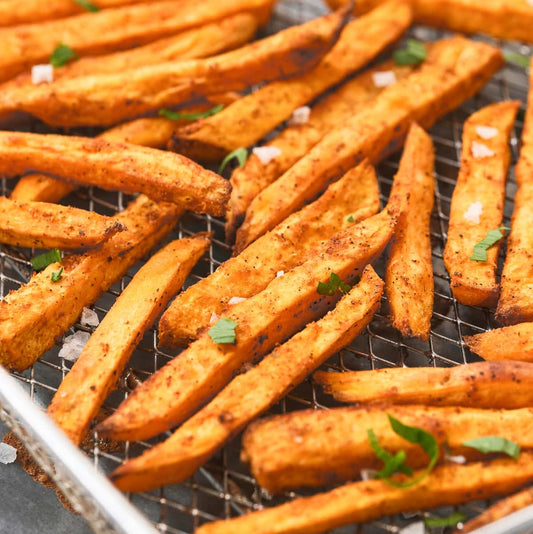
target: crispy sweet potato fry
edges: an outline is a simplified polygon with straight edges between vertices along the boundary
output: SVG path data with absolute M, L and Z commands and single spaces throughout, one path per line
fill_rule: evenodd
M 505 325 L 528 321 L 533 321 L 533 272 L 530 259 L 530 255 L 533 248 L 533 234 L 531 230 L 533 222 L 533 66 L 530 63 L 529 93 L 520 156 L 515 168 L 517 191 L 514 198 L 514 207 L 511 225 L 511 231 L 508 237 L 506 256 L 501 279 L 501 291 L 496 312 L 496 317 L 499 322 Z
M 175 293 L 180 289 L 190 271 L 209 245 L 211 236 L 204 234 L 199 234 L 190 238 L 173 241 L 149 259 L 136 274 L 92 335 L 71 370 L 62 381 L 47 410 L 49 414 L 75 444 L 80 444 L 108 393 L 114 386 L 125 364 L 146 330 Z
M 265 82 L 302 73 L 314 66 L 336 41 L 348 17 L 348 12 L 343 10 L 288 29 L 230 52 L 204 59 L 168 62 L 111 74 L 97 74 L 28 87 L 6 89 L 0 93 L 0 113 L 17 110 L 26 111 L 53 125 L 71 126 L 78 125 L 110 125 L 162 107 L 180 104 L 210 94 L 243 89 L 255 83 Z
M 470 259 L 475 245 L 484 239 L 488 231 L 499 228 L 502 222 L 505 193 L 505 187 L 510 160 L 509 137 L 520 102 L 515 100 L 490 105 L 474 113 L 464 124 L 461 163 L 461 167 L 452 198 L 448 234 L 443 259 L 451 279 L 450 285 L 455 298 L 462 304 L 484 306 L 495 306 L 498 300 L 499 286 L 496 280 L 497 257 L 499 250 L 498 244 L 491 247 L 487 252 L 487 261 L 475 261 Z M 494 128 L 494 135 L 487 139 L 478 132 L 480 127 Z
M 114 219 L 76 208 L 40 202 L 22 203 L 16 202 L 0 195 L 0 242 L 23 247 L 73 249 L 93 247 L 108 239 L 117 232 L 124 230 L 124 226 Z
M 223 214 L 228 197 L 230 186 L 222 177 L 177 154 L 123 143 L 111 143 L 102 139 L 14 132 L 0 132 L 0 174 L 11 176 L 32 170 L 48 173 L 69 181 L 101 187 L 105 189 L 145 193 L 156 200 L 170 201 L 179 204 L 185 208 L 215 215 Z
M 504 361 L 480 362 L 448 368 L 395 368 L 353 372 L 335 373 L 317 371 L 313 379 L 338 401 L 359 403 L 418 404 L 445 406 L 462 406 L 480 408 L 505 408 L 509 409 L 533 406 L 533 365 L 521 362 Z
M 173 135 L 169 148 L 197 160 L 218 161 L 228 153 L 240 147 L 248 147 L 263 137 L 280 123 L 289 118 L 294 109 L 307 103 L 367 63 L 389 45 L 398 39 L 411 23 L 411 11 L 406 0 L 392 0 L 375 11 L 349 23 L 344 29 L 337 43 L 332 49 L 313 70 L 302 76 L 269 84 L 242 99 L 215 116 L 180 130 Z
M 376 97 L 384 88 L 376 86 L 373 77 L 378 72 L 392 72 L 397 80 L 405 78 L 414 69 L 410 66 L 400 66 L 391 61 L 386 61 L 345 83 L 334 92 L 312 107 L 309 120 L 306 124 L 289 126 L 265 145 L 278 148 L 282 153 L 265 165 L 255 154 L 250 153 L 243 168 L 237 167 L 231 175 L 232 190 L 226 214 L 226 242 L 234 242 L 235 232 L 242 222 L 248 207 L 254 198 L 265 188 L 285 172 L 302 157 L 331 130 L 365 107 L 371 99 Z
M 266 20 L 273 4 L 272 0 L 234 0 L 222 2 L 218 0 L 206 0 L 199 2 L 192 0 L 183 0 L 178 4 L 174 1 L 151 2 L 105 10 L 97 13 L 85 13 L 63 19 L 0 29 L 0 41 L 2 45 L 2 55 L 0 59 L 0 80 L 4 81 L 30 68 L 34 64 L 46 62 L 60 40 L 82 55 L 97 55 L 141 45 L 151 41 L 230 16 L 240 12 L 251 12 L 259 16 L 262 23 Z
M 405 336 L 416 337 L 426 341 L 429 337 L 430 325 L 433 308 L 433 276 L 430 234 L 430 219 L 433 206 L 434 184 L 434 150 L 431 138 L 417 125 L 413 123 L 408 134 L 398 173 L 407 173 L 411 178 L 411 185 L 406 208 L 400 214 L 391 245 L 389 260 L 386 273 L 386 292 L 390 303 L 393 326 Z
M 513 360 L 527 362 L 533 362 L 533 322 L 528 322 L 502 328 L 495 329 L 479 334 L 472 336 L 465 336 L 464 340 L 471 351 L 477 354 L 486 360 Z
M 400 142 L 412 122 L 417 121 L 422 127 L 428 127 L 440 117 L 477 92 L 480 88 L 502 64 L 502 56 L 500 51 L 486 44 L 470 41 L 461 37 L 455 37 L 435 44 L 430 51 L 427 59 L 416 72 L 384 91 L 363 110 L 327 135 L 308 153 L 275 182 L 260 193 L 250 205 L 245 221 L 237 233 L 236 250 L 241 250 L 319 192 L 327 183 L 365 157 L 375 162 L 391 142 Z
M 28 284 L 9 294 L 0 302 L 0 363 L 9 368 L 21 371 L 30 366 L 40 355 L 51 347 L 79 317 L 83 307 L 91 304 L 159 241 L 164 236 L 171 231 L 182 211 L 177 205 L 164 203 L 157 204 L 141 195 L 123 211 L 115 216 L 116 221 L 125 226 L 127 230 L 117 233 L 99 248 L 82 255 L 71 255 L 63 258 L 64 273 L 58 282 L 51 282 L 51 273 L 59 267 L 54 263 L 33 277 Z
M 263 236 L 237 256 L 228 260 L 209 276 L 199 281 L 176 298 L 164 314 L 160 323 L 160 334 L 162 341 L 171 346 L 181 345 L 197 338 L 202 329 L 209 324 L 212 313 L 220 316 L 233 296 L 248 298 L 264 289 L 280 270 L 284 272 L 305 261 L 305 257 L 315 246 L 335 233 L 376 213 L 379 209 L 379 190 L 374 170 L 368 162 L 364 162 L 334 184 L 317 200 L 289 217 L 269 233 Z
M 358 285 L 339 301 L 335 309 L 317 322 L 308 324 L 304 329 L 263 359 L 256 367 L 236 377 L 205 407 L 187 421 L 166 441 L 144 453 L 141 457 L 130 460 L 118 468 L 110 477 L 121 490 L 132 491 L 146 490 L 166 484 L 185 480 L 226 442 L 244 428 L 247 423 L 280 399 L 297 385 L 314 369 L 330 356 L 352 341 L 368 323 L 379 306 L 383 287 L 383 283 L 372 268 L 367 267 Z

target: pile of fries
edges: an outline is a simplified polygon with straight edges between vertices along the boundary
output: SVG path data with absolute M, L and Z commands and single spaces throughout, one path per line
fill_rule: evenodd
M 485 360 L 456 367 L 432 368 L 403 367 L 326 373 L 316 369 L 363 334 L 384 300 L 389 309 L 388 326 L 401 340 L 414 339 L 432 352 L 435 298 L 431 213 L 443 218 L 442 205 L 435 205 L 436 150 L 427 129 L 478 93 L 506 63 L 501 48 L 458 34 L 430 42 L 402 39 L 414 22 L 470 33 L 483 32 L 505 39 L 532 39 L 533 6 L 529 2 L 467 0 L 390 0 L 358 2 L 331 0 L 332 12 L 257 40 L 273 15 L 276 0 L 141 0 L 53 0 L 46 2 L 0 0 L 0 169 L 5 195 L 0 197 L 0 258 L 10 271 L 20 264 L 32 275 L 0 299 L 0 364 L 20 375 L 42 358 L 68 371 L 47 404 L 47 413 L 75 444 L 84 446 L 91 435 L 114 444 L 164 437 L 141 454 L 138 448 L 109 475 L 119 489 L 136 493 L 188 480 L 243 430 L 241 458 L 262 488 L 275 495 L 305 487 L 321 492 L 226 521 L 195 523 L 196 532 L 313 533 L 401 512 L 414 512 L 509 494 L 533 482 L 533 268 L 531 262 L 533 207 L 533 68 L 516 173 L 517 189 L 510 228 L 503 224 L 506 184 L 511 165 L 510 139 L 522 102 L 511 99 L 482 106 L 462 124 L 461 160 L 454 186 L 442 255 L 455 305 L 490 309 L 503 327 L 465 337 L 459 343 Z M 301 410 L 254 421 L 305 381 L 346 406 L 325 410 Z M 165 360 L 143 380 L 130 379 L 144 336 L 157 335 L 153 351 Z M 465 532 L 533 501 L 527 489 L 465 527 Z M 374 166 L 396 151 L 400 160 L 389 192 L 380 189 Z M 80 322 L 82 317 L 120 282 L 119 295 L 94 324 Z M 184 232 L 180 220 L 207 221 L 210 230 L 224 227 L 225 232 Z M 509 232 L 500 282 L 497 258 Z M 214 257 L 221 245 L 234 256 Z M 109 410 L 121 389 L 123 401 Z M 473 13 L 470 22 L 461 14 L 466 7 Z M 4 440 L 24 449 L 14 436 Z M 99 196 L 120 202 L 93 202 Z

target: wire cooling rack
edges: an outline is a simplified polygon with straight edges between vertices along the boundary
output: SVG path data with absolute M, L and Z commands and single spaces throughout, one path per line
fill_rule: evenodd
M 523 104 L 511 136 L 512 164 L 505 205 L 505 223 L 509 222 L 515 188 L 513 168 L 517 158 L 527 91 L 527 73 L 518 67 L 508 66 L 493 78 L 480 94 L 438 122 L 431 132 L 436 152 L 436 187 L 431 229 L 435 283 L 435 299 L 430 339 L 426 342 L 404 338 L 392 328 L 388 319 L 388 302 L 383 298 L 382 307 L 364 333 L 347 348 L 330 359 L 323 367 L 338 370 L 355 370 L 399 366 L 451 366 L 479 360 L 463 345 L 462 336 L 478 333 L 497 326 L 490 310 L 460 305 L 453 297 L 442 259 L 452 192 L 459 167 L 463 121 L 474 111 L 490 103 L 512 98 L 521 100 Z M 274 498 L 260 488 L 239 460 L 240 442 L 237 437 L 186 482 L 150 492 L 128 495 L 131 504 L 145 515 L 157 531 L 178 534 L 190 533 L 203 522 L 236 516 L 249 511 L 283 502 L 297 494 L 291 492 Z M 69 468 L 77 460 L 75 452 L 69 454 L 66 470 L 56 466 L 62 461 L 54 456 L 56 482 L 72 499 L 97 533 L 132 532 L 121 518 L 132 508 L 117 500 L 114 514 L 96 489 L 79 477 L 75 481 Z M 156 329 L 149 329 L 122 375 L 119 389 L 110 395 L 105 409 L 113 410 L 135 385 L 176 356 L 177 351 L 169 352 L 158 345 Z M 26 372 L 12 374 L 37 406 L 45 408 L 72 364 L 58 357 L 59 343 Z M 231 253 L 225 244 L 223 221 L 211 217 L 187 214 L 177 226 L 171 238 L 187 236 L 199 231 L 214 231 L 214 240 L 208 254 L 200 261 L 187 281 L 186 287 L 213 272 Z M 22 435 L 29 450 L 35 452 L 42 462 L 48 463 L 53 449 L 46 434 L 39 434 L 6 396 L 0 374 L 0 416 Z M 34 251 L 0 246 L 0 294 L 4 296 L 28 280 L 31 273 L 29 260 Z M 126 458 L 135 456 L 167 436 L 144 442 L 127 443 L 121 449 L 110 448 L 96 436 L 84 451 L 99 471 L 110 472 Z M 269 32 L 321 15 L 327 10 L 318 1 L 288 0 L 278 4 Z M 272 409 L 270 413 L 280 413 L 307 408 L 322 409 L 334 404 L 308 379 Z M 66 202 L 101 213 L 110 214 L 126 205 L 129 199 L 124 195 L 91 188 L 81 190 L 67 198 Z M 394 533 L 417 519 L 412 514 L 395 516 L 364 525 L 345 527 L 334 532 Z M 394 155 L 377 166 L 382 200 L 386 201 L 398 165 L 399 155 Z M 92 306 L 101 319 L 134 274 L 135 267 Z M 434 40 L 443 36 L 443 32 L 416 26 L 410 34 L 425 40 Z M 480 502 L 458 507 L 469 517 L 479 513 L 488 503 Z M 483 39 L 528 56 L 531 48 L 516 44 Z M 48 127 L 31 120 L 23 128 L 46 133 Z M 1 179 L 0 194 L 8 195 L 15 182 Z M 75 323 L 70 333 L 79 330 L 92 332 L 90 328 Z M 95 483 L 108 492 L 106 481 L 99 479 Z M 526 532 L 522 520 L 513 532 Z M 512 524 L 504 522 L 503 528 L 491 532 L 505 532 Z M 375 268 L 383 275 L 384 264 L 382 260 Z M 435 512 L 445 514 L 451 509 L 442 509 Z

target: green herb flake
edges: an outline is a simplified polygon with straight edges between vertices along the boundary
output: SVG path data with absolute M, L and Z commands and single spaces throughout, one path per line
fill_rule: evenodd
M 402 450 L 395 454 L 394 456 L 381 447 L 373 430 L 369 429 L 367 433 L 370 444 L 376 456 L 384 462 L 384 466 L 383 469 L 376 473 L 375 478 L 387 478 L 397 472 L 401 472 L 412 477 L 412 469 L 404 464 L 406 457 L 406 453 Z
M 212 108 L 203 112 L 189 113 L 185 113 L 177 111 L 173 111 L 165 108 L 160 109 L 158 113 L 159 115 L 171 120 L 177 121 L 181 120 L 185 120 L 194 121 L 203 118 L 207 118 L 218 113 L 224 108 L 223 104 L 220 104 Z
M 515 65 L 525 69 L 529 68 L 530 61 L 530 57 L 516 52 L 505 51 L 503 55 L 507 63 Z
M 52 272 L 51 277 L 52 282 L 57 282 L 61 279 L 64 269 L 63 267 L 59 267 L 61 268 L 57 271 Z
M 100 11 L 100 8 L 88 0 L 74 0 L 76 3 L 85 9 L 90 12 L 96 12 Z
M 470 260 L 477 261 L 487 261 L 487 250 L 501 240 L 504 236 L 504 231 L 510 231 L 510 228 L 503 226 L 502 227 L 489 231 L 484 239 L 476 244 L 474 246 L 472 255 L 470 256 Z
M 333 296 L 339 290 L 340 292 L 345 294 L 349 292 L 352 287 L 348 284 L 342 281 L 339 275 L 333 272 L 332 272 L 328 283 L 318 282 L 317 292 L 321 295 Z
M 239 324 L 228 318 L 222 318 L 213 325 L 208 332 L 209 336 L 210 336 L 214 343 L 223 344 L 234 344 L 236 340 L 235 329 Z
M 398 65 L 412 65 L 420 63 L 426 59 L 427 53 L 425 44 L 423 42 L 413 39 L 407 39 L 406 48 L 396 50 L 393 54 L 394 61 Z
M 429 528 L 450 527 L 455 527 L 459 523 L 464 522 L 467 518 L 467 516 L 461 512 L 455 512 L 445 517 L 427 517 L 423 519 L 425 526 Z
M 241 147 L 233 151 L 226 155 L 221 164 L 217 173 L 221 174 L 231 159 L 237 158 L 240 167 L 243 167 L 248 157 L 248 153 L 247 149 Z
M 353 216 L 351 214 L 347 219 L 347 221 L 353 223 L 355 220 Z
M 49 265 L 57 262 L 61 263 L 61 255 L 59 249 L 52 249 L 52 250 L 34 257 L 30 260 L 34 270 L 36 271 L 40 271 L 44 269 Z
M 61 67 L 68 63 L 71 60 L 76 59 L 80 56 L 69 46 L 60 42 L 56 47 L 52 53 L 50 57 L 50 63 L 55 67 Z
M 485 454 L 490 453 L 496 453 L 501 452 L 515 459 L 518 458 L 520 451 L 520 446 L 516 443 L 500 436 L 485 436 L 479 438 L 467 441 L 462 444 L 463 446 L 475 449 Z

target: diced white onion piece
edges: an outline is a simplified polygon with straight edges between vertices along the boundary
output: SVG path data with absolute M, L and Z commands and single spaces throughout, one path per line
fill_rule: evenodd
M 228 305 L 234 305 L 244 301 L 248 299 L 246 298 L 240 297 L 234 296 L 233 298 L 232 296 L 228 302 Z
M 478 201 L 471 204 L 467 210 L 464 215 L 464 219 L 475 224 L 480 224 L 480 217 L 482 213 L 482 202 Z
M 375 476 L 377 472 L 376 470 L 370 469 L 363 469 L 360 471 L 361 479 L 364 481 L 372 480 Z
M 447 461 L 458 464 L 465 464 L 466 462 L 467 461 L 465 456 L 459 455 L 453 455 L 455 456 L 450 455 L 446 455 L 445 458 Z
M 17 455 L 17 449 L 8 444 L 2 442 L 0 445 L 0 463 L 5 464 L 9 464 L 15 462 Z
M 303 443 L 304 440 L 302 436 L 294 436 L 293 440 L 294 442 L 299 444 Z
M 289 118 L 288 123 L 289 126 L 297 126 L 307 124 L 309 121 L 311 110 L 310 106 L 301 106 L 303 107 L 296 108 L 293 112 L 291 117 Z
M 95 327 L 99 325 L 99 320 L 98 316 L 95 311 L 89 308 L 84 307 L 81 315 L 80 324 L 83 326 Z
M 393 85 L 397 83 L 397 79 L 395 75 L 394 71 L 388 70 L 390 71 L 378 71 L 372 73 L 372 79 L 375 86 L 379 88 L 386 87 Z
M 403 528 L 399 531 L 399 534 L 425 534 L 425 526 L 423 521 L 420 521 L 413 523 Z
M 253 154 L 255 154 L 264 165 L 268 164 L 272 160 L 280 155 L 281 155 L 281 150 L 274 146 L 262 146 L 258 147 L 254 147 L 252 150 Z
M 492 127 L 484 126 L 477 126 L 476 125 L 475 130 L 478 136 L 482 138 L 487 140 L 488 139 L 494 138 L 498 133 L 498 129 Z
M 32 66 L 31 73 L 32 83 L 36 85 L 43 83 L 49 83 L 53 82 L 54 74 L 54 67 L 50 64 L 40 64 Z
M 212 324 L 218 321 L 219 317 L 215 312 L 212 312 L 209 322 L 209 324 Z
M 64 339 L 63 345 L 59 352 L 59 357 L 63 358 L 69 361 L 75 362 L 80 355 L 89 339 L 90 335 L 89 333 L 81 331 L 77 331 L 75 334 L 68 336 Z
M 488 147 L 482 143 L 477 142 L 473 141 L 471 146 L 471 150 L 473 157 L 477 159 L 494 156 L 494 152 Z
M 276 275 L 277 278 L 284 276 L 284 274 L 285 274 L 283 270 L 281 270 L 277 272 Z

